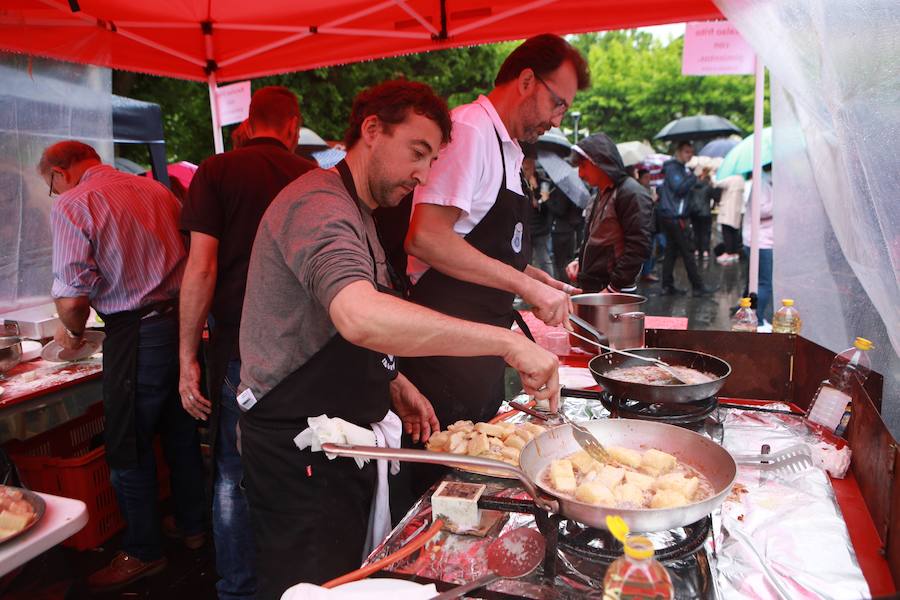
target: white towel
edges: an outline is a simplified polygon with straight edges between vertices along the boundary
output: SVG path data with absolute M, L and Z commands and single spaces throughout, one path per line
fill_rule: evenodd
M 396 581 L 394 588 L 390 584 L 393 580 L 384 579 L 360 580 L 331 590 L 307 583 L 299 584 L 287 589 L 282 596 L 280 600 L 383 600 L 388 592 L 391 600 L 425 600 L 435 597 L 438 593 L 434 584 L 422 585 L 407 581 Z M 341 590 L 346 586 L 353 589 Z M 372 583 L 370 587 L 363 584 Z
M 368 533 L 363 555 L 363 560 L 387 537 L 391 530 L 391 518 L 389 500 L 388 461 L 378 459 L 377 463 L 378 477 L 376 491 L 374 496 L 370 513 Z M 389 410 L 382 421 L 371 424 L 376 440 L 376 446 L 387 448 L 399 448 L 402 431 L 402 423 L 399 417 Z M 395 476 L 400 470 L 399 461 L 390 461 L 390 473 Z
M 294 442 L 301 451 L 308 447 L 314 452 L 322 450 L 322 444 L 327 443 L 361 445 L 371 446 L 375 445 L 376 437 L 373 431 L 353 424 L 339 418 L 330 418 L 323 414 L 316 417 L 311 417 L 307 419 L 309 427 L 295 437 Z M 361 469 L 368 459 L 354 458 Z M 336 455 L 325 453 L 329 459 L 335 459 Z

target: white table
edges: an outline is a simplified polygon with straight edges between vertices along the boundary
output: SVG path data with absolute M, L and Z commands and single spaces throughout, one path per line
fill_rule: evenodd
M 37 493 L 46 502 L 46 512 L 38 523 L 26 533 L 0 545 L 0 576 L 4 575 L 73 535 L 83 528 L 88 521 L 88 512 L 85 504 L 81 501 L 42 493 Z

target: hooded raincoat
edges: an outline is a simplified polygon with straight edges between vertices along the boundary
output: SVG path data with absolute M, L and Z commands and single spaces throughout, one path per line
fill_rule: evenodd
M 598 191 L 589 212 L 585 240 L 579 253 L 579 266 L 578 285 L 587 292 L 598 292 L 608 287 L 615 291 L 633 291 L 644 261 L 649 257 L 651 245 L 652 208 L 653 202 L 650 191 L 627 174 L 623 161 L 613 140 L 603 133 L 597 133 L 577 143 L 575 150 L 586 157 L 607 174 L 613 182 L 612 186 Z

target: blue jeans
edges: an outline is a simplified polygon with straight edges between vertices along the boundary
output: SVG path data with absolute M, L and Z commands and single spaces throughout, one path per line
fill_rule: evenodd
M 158 503 L 157 469 L 153 445 L 154 435 L 159 432 L 167 464 L 170 468 L 176 520 L 182 531 L 189 535 L 204 531 L 204 476 L 199 439 L 195 420 L 183 410 L 177 389 L 179 374 L 178 349 L 178 323 L 175 317 L 149 319 L 141 324 L 136 371 L 134 421 L 137 441 L 137 467 L 124 469 L 111 469 L 111 479 L 126 526 L 122 547 L 125 552 L 143 561 L 157 560 L 163 556 Z
M 759 249 L 759 261 L 757 303 L 757 314 L 761 325 L 764 319 L 771 323 L 773 318 L 773 249 Z M 750 254 L 750 246 L 744 246 L 744 251 L 748 257 Z
M 254 540 L 249 520 L 248 504 L 241 484 L 243 475 L 240 455 L 237 450 L 236 428 L 241 411 L 237 403 L 234 391 L 240 383 L 240 360 L 234 359 L 229 362 L 226 372 L 227 382 L 223 385 L 216 445 L 216 467 L 213 496 L 213 530 L 216 552 L 216 568 L 221 578 L 216 585 L 219 598 L 223 600 L 234 598 L 254 598 L 257 590 Z
M 652 273 L 656 263 L 656 256 L 657 248 L 665 249 L 666 243 L 665 235 L 662 233 L 656 233 L 651 235 L 650 254 L 643 266 L 641 271 L 641 275 L 646 275 Z

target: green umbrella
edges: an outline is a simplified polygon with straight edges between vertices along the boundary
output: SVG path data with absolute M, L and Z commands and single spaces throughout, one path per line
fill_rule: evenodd
M 732 175 L 742 175 L 751 172 L 753 167 L 753 133 L 742 140 L 732 149 L 727 154 L 716 172 L 716 179 L 720 181 Z M 766 165 L 772 163 L 772 134 L 771 127 L 765 127 L 762 132 L 762 157 L 761 164 Z

